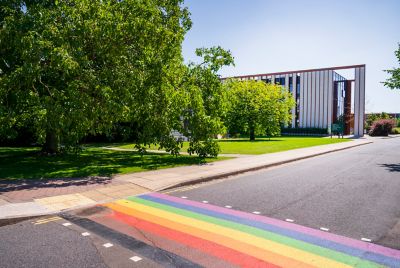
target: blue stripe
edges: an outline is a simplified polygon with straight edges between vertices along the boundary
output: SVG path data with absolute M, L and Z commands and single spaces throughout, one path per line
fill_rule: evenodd
M 278 234 L 298 240 L 347 254 L 352 256 L 371 261 L 391 267 L 400 268 L 400 264 L 399 260 L 386 256 L 372 252 L 365 251 L 328 240 L 323 239 L 312 236 L 272 225 L 235 216 L 221 213 L 201 208 L 174 202 L 147 195 L 142 195 L 137 197 L 147 200 L 194 212 L 234 222 L 253 227 Z

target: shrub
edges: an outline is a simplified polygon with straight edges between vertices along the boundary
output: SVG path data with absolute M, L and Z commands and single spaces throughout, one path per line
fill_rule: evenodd
M 397 128 L 393 128 L 391 132 L 391 134 L 400 134 L 400 127 L 395 127 Z
M 395 121 L 391 119 L 380 119 L 375 121 L 374 121 L 369 132 L 369 135 L 372 136 L 388 136 L 388 135 L 394 127 L 395 125 Z
M 210 139 L 209 139 L 205 141 L 190 141 L 189 144 L 188 152 L 190 155 L 196 153 L 200 158 L 204 159 L 206 157 L 217 157 L 220 150 L 219 144 L 214 140 Z

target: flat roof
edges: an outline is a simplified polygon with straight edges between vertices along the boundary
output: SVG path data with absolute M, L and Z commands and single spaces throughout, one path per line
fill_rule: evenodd
M 333 70 L 348 69 L 355 68 L 364 67 L 367 65 L 363 64 L 361 64 L 357 65 L 340 66 L 323 68 L 311 69 L 307 69 L 291 71 L 279 72 L 270 73 L 266 73 L 250 75 L 235 76 L 231 77 L 225 77 L 221 79 L 234 78 L 244 78 L 260 76 L 264 76 L 279 75 L 297 73 L 307 72 L 320 71 Z

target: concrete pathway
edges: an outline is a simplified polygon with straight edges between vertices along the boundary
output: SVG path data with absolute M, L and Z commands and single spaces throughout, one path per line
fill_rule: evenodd
M 220 178 L 245 172 L 282 164 L 366 144 L 371 143 L 370 139 L 356 139 L 348 142 L 304 148 L 275 153 L 243 157 L 201 165 L 196 165 L 119 175 L 109 178 L 94 177 L 73 179 L 60 179 L 37 181 L 24 180 L 16 182 L 11 182 L 4 181 L 0 183 L 0 218 L 5 218 L 40 215 L 59 212 L 65 210 L 90 206 L 98 203 L 102 203 L 121 198 L 170 188 Z

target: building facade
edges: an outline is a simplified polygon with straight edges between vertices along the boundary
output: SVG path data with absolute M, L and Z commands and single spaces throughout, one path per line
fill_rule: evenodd
M 333 125 L 343 121 L 344 127 L 344 133 L 347 135 L 364 136 L 365 98 L 365 65 L 359 65 L 345 66 L 283 72 L 238 76 L 233 78 L 243 80 L 260 80 L 269 83 L 274 83 L 279 84 L 285 87 L 291 92 L 296 104 L 292 111 L 292 121 L 290 126 L 293 128 L 326 128 L 330 134 Z M 354 69 L 354 79 L 346 79 L 335 71 L 345 69 Z

